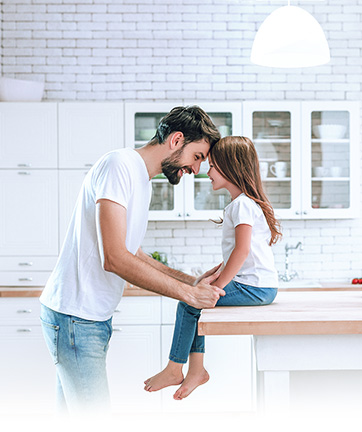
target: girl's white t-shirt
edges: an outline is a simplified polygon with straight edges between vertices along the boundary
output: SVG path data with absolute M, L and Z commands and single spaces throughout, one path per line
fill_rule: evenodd
M 257 203 L 242 193 L 229 204 L 224 210 L 222 244 L 222 251 L 224 263 L 227 262 L 235 246 L 235 228 L 240 224 L 246 224 L 252 227 L 250 251 L 241 268 L 233 279 L 237 282 L 256 287 L 271 288 L 278 288 L 278 277 L 274 262 L 274 258 L 271 247 L 269 243 L 271 235 L 270 230 L 262 210 Z
M 142 243 L 147 227 L 149 206 L 151 197 L 152 188 L 147 169 L 142 157 L 134 149 L 124 148 L 106 154 L 93 166 L 86 176 L 80 191 L 62 249 L 59 258 L 40 298 L 41 303 L 55 311 L 89 320 L 104 321 L 110 318 L 122 297 L 125 281 L 118 276 L 103 269 L 96 226 L 96 202 L 100 199 L 106 199 L 116 202 L 127 209 L 127 225 L 126 246 L 129 252 L 135 254 Z

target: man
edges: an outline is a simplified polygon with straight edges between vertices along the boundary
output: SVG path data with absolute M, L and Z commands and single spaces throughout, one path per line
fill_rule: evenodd
M 205 274 L 201 281 L 165 266 L 147 255 L 140 249 L 147 227 L 148 211 L 152 189 L 150 179 L 163 172 L 171 184 L 177 184 L 184 173 L 197 173 L 211 146 L 220 139 L 220 134 L 209 117 L 200 107 L 176 107 L 160 121 L 154 138 L 145 146 L 137 150 L 126 148 L 110 152 L 97 161 L 84 180 L 57 264 L 40 298 L 42 305 L 41 318 L 45 339 L 56 366 L 58 404 L 73 413 L 94 407 L 98 410 L 109 407 L 109 395 L 106 372 L 106 354 L 112 331 L 112 315 L 122 296 L 125 281 L 154 292 L 183 301 L 196 308 L 213 307 L 224 291 L 210 284 L 217 278 L 216 268 Z

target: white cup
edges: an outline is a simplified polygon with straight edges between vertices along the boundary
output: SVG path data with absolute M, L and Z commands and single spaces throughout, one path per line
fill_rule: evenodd
M 287 162 L 281 161 L 279 161 L 270 166 L 270 170 L 274 176 L 279 177 L 277 178 L 282 178 L 286 177 L 288 165 Z
M 323 177 L 327 175 L 327 169 L 322 166 L 316 166 L 318 167 L 313 167 L 313 176 L 316 177 Z
M 261 162 L 259 163 L 260 169 L 260 175 L 262 180 L 265 180 L 267 178 L 268 172 L 268 162 Z
M 338 166 L 335 166 L 330 168 L 330 173 L 331 177 L 341 177 L 342 173 L 342 167 Z

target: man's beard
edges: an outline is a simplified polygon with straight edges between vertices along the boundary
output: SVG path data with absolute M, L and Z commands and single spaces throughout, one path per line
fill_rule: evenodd
M 166 158 L 161 162 L 162 171 L 172 185 L 176 185 L 180 182 L 182 175 L 179 175 L 179 171 L 183 168 L 187 170 L 191 174 L 190 169 L 179 164 L 180 159 L 183 152 L 183 148 L 177 150 L 173 155 Z

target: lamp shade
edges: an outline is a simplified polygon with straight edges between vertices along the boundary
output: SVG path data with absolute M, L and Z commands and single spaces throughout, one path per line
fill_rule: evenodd
M 287 68 L 318 66 L 327 63 L 330 59 L 329 47 L 324 33 L 321 27 L 315 18 L 309 13 L 303 9 L 295 6 L 288 5 L 277 9 L 270 14 L 261 25 L 255 37 L 251 54 L 251 62 L 263 66 Z

